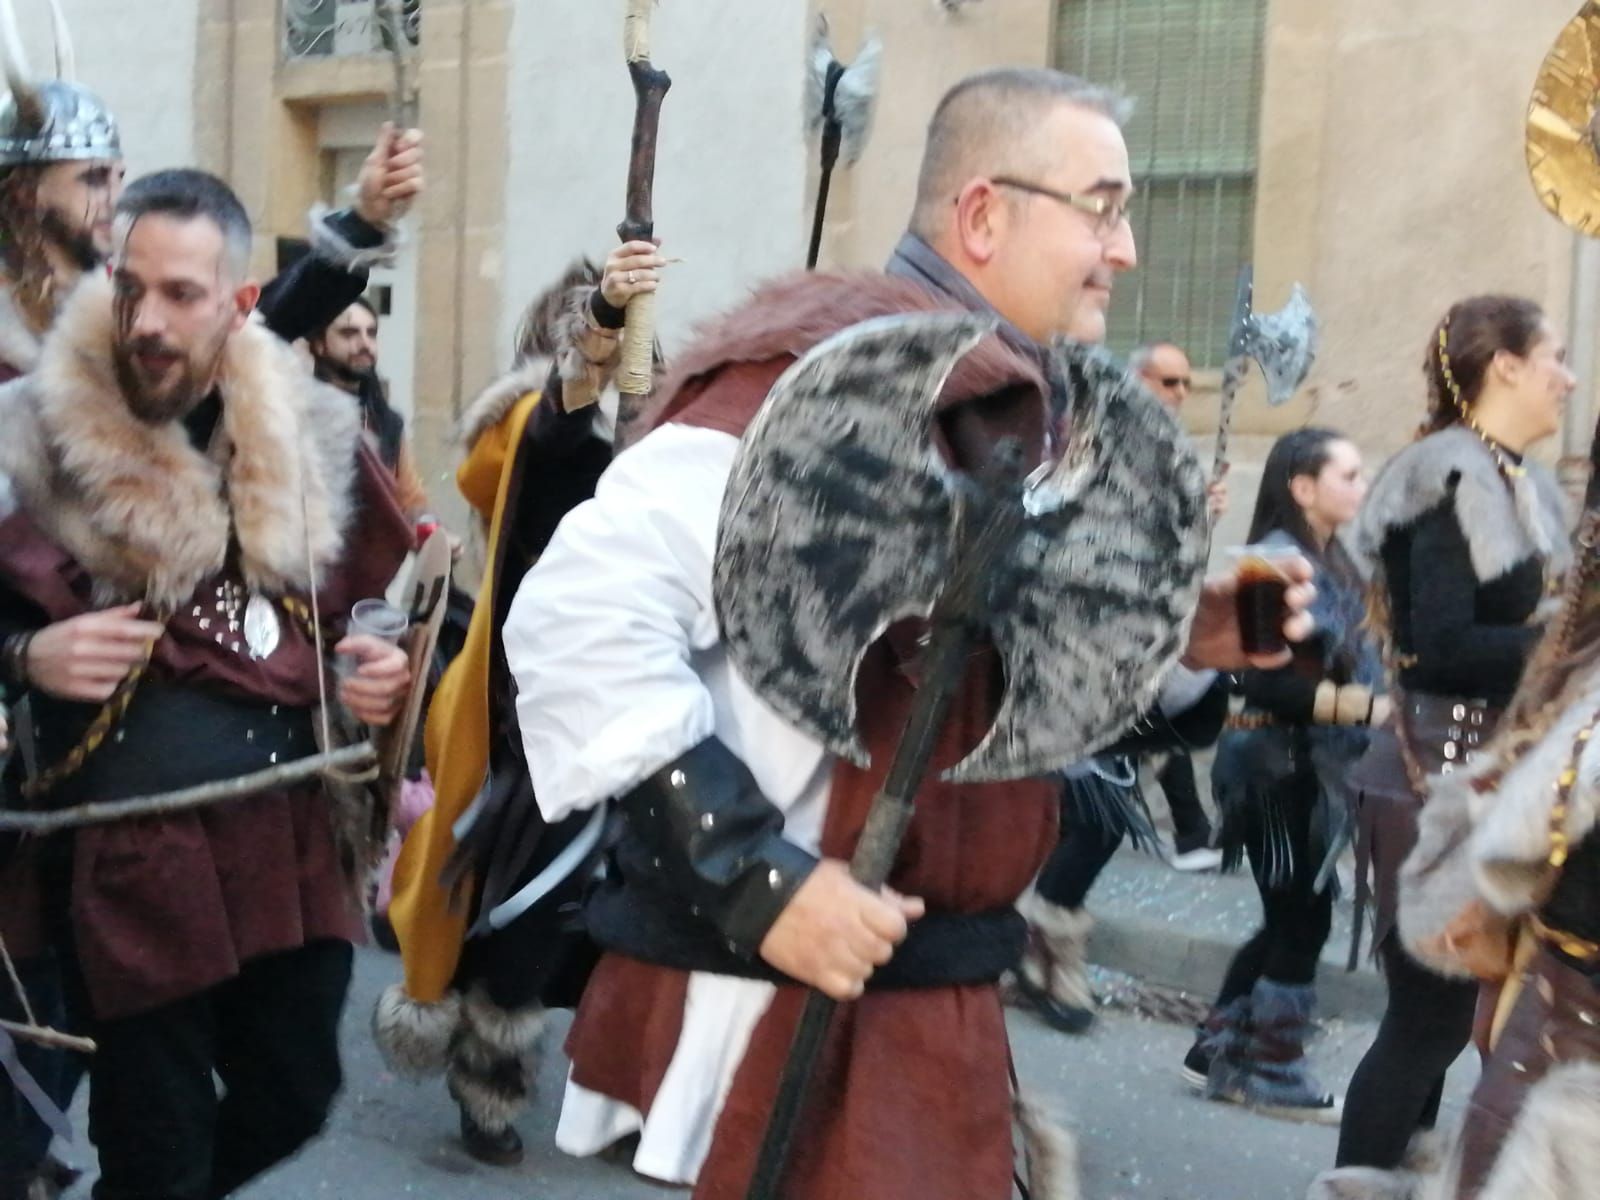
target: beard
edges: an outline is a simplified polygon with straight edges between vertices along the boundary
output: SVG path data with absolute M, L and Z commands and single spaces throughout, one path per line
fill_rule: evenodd
M 125 403 L 132 414 L 147 425 L 162 425 L 186 416 L 200 404 L 212 387 L 228 336 L 225 330 L 194 353 L 186 354 L 155 337 L 143 337 L 117 341 L 113 348 L 113 368 Z M 153 374 L 144 359 L 147 354 L 171 358 L 171 363 Z
M 87 272 L 103 264 L 108 257 L 95 242 L 92 230 L 74 224 L 53 208 L 47 208 L 40 214 L 40 228 L 46 240 L 61 250 L 80 270 Z
M 353 365 L 328 357 L 319 357 L 316 362 L 316 373 L 318 378 L 353 390 L 357 389 L 375 376 L 376 370 L 375 363 L 367 363 L 363 365 Z

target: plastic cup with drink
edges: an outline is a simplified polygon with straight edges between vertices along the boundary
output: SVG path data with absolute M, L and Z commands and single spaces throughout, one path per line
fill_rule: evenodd
M 1236 602 L 1242 647 L 1247 654 L 1254 656 L 1276 655 L 1288 648 L 1283 628 L 1288 617 L 1287 592 L 1291 582 L 1286 570 L 1286 563 L 1302 556 L 1295 547 L 1280 545 L 1249 545 L 1231 548 L 1226 552 L 1233 566 L 1238 584 Z

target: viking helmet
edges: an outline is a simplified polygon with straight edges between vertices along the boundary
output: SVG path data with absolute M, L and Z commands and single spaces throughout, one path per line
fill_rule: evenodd
M 0 60 L 9 92 L 0 103 L 0 167 L 123 156 L 116 120 L 101 99 L 76 81 L 75 52 L 60 0 L 51 0 L 56 79 L 33 83 L 11 0 L 0 0 Z

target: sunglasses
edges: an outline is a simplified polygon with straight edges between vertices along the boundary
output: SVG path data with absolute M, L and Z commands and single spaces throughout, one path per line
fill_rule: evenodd
M 1161 376 L 1159 381 L 1163 387 L 1175 390 L 1180 387 L 1186 390 L 1192 390 L 1192 380 L 1190 376 Z

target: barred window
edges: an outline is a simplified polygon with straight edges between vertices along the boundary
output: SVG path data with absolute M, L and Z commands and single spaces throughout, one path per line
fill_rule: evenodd
M 1118 86 L 1138 103 L 1126 132 L 1138 194 L 1130 211 L 1141 259 L 1137 270 L 1120 280 L 1110 314 L 1109 341 L 1124 352 L 1145 341 L 1170 340 L 1186 348 L 1197 367 L 1218 367 L 1224 361 L 1239 269 L 1251 261 L 1266 0 L 1057 0 L 1056 66 L 1094 81 Z

